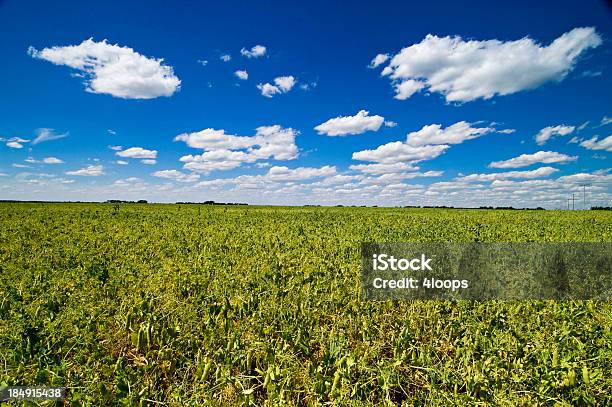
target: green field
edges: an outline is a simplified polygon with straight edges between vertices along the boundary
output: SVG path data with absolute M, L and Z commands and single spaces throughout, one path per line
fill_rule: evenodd
M 603 211 L 513 211 L 361 208 L 303 208 L 171 205 L 50 204 L 0 204 L 0 382 L 11 385 L 55 385 L 68 387 L 70 405 L 152 405 L 153 401 L 172 406 L 189 405 L 593 405 L 612 405 L 612 302 L 574 301 L 455 302 L 445 301 L 363 301 L 360 289 L 360 243 L 417 241 L 454 242 L 608 242 L 612 241 L 612 213 Z

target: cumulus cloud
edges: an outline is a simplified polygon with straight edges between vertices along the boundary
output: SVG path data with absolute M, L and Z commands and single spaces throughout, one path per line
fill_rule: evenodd
M 125 158 L 146 159 L 153 159 L 157 158 L 157 150 L 148 150 L 141 147 L 132 147 L 125 150 L 119 151 L 116 154 L 117 156 Z
M 197 184 L 198 187 L 214 187 L 214 188 L 234 185 L 242 189 L 256 189 L 262 191 L 269 187 L 273 188 L 274 190 L 279 191 L 279 184 L 288 183 L 294 185 L 305 181 L 323 178 L 337 177 L 336 166 L 324 166 L 319 168 L 313 167 L 300 167 L 291 169 L 285 166 L 275 166 L 270 168 L 266 174 L 262 175 L 243 175 L 232 178 L 217 179 L 202 181 Z
M 79 169 L 80 170 L 70 171 L 66 172 L 67 175 L 78 176 L 99 176 L 104 175 L 104 167 L 101 165 L 89 165 L 89 166 Z
M 236 77 L 237 77 L 241 80 L 247 80 L 249 76 L 247 71 L 245 70 L 236 70 L 234 73 Z
M 426 125 L 419 130 L 408 134 L 405 141 L 397 141 L 384 144 L 373 150 L 364 150 L 353 153 L 352 158 L 356 160 L 372 162 L 378 164 L 383 164 L 387 166 L 353 166 L 352 169 L 359 170 L 371 168 L 384 169 L 395 172 L 391 164 L 403 163 L 410 166 L 415 163 L 436 158 L 442 154 L 453 144 L 459 144 L 467 140 L 473 139 L 492 132 L 498 132 L 494 127 L 473 127 L 469 122 L 461 121 L 445 128 L 438 124 Z
M 54 129 L 48 128 L 40 128 L 36 130 L 36 138 L 32 141 L 31 145 L 36 145 L 43 142 L 55 140 L 67 137 L 69 133 L 64 133 L 60 134 L 56 133 Z
M 283 76 L 274 78 L 274 84 L 267 83 L 263 84 L 258 84 L 257 87 L 260 91 L 263 96 L 270 98 L 277 94 L 281 94 L 289 92 L 297 82 L 293 76 Z
M 220 60 L 224 62 L 229 62 L 231 59 L 231 55 L 227 54 L 224 54 L 220 56 Z
M 556 180 L 562 183 L 569 183 L 576 184 L 588 182 L 591 183 L 602 183 L 607 184 L 612 182 L 612 174 L 607 173 L 610 170 L 602 170 L 591 173 L 578 173 L 566 176 L 560 177 Z
M 424 89 L 444 95 L 447 102 L 464 102 L 480 99 L 489 99 L 496 95 L 506 95 L 537 87 L 547 82 L 563 80 L 574 67 L 580 56 L 588 49 L 598 47 L 603 41 L 592 26 L 574 29 L 560 36 L 548 45 L 542 45 L 527 37 L 513 41 L 488 40 L 484 41 L 472 40 L 465 40 L 458 36 L 439 37 L 429 34 L 419 43 L 408 46 L 392 57 L 382 74 L 389 77 L 394 85 L 397 99 L 405 99 Z M 384 58 L 376 56 L 372 62 L 379 61 Z
M 378 131 L 384 121 L 384 117 L 378 115 L 368 116 L 369 112 L 365 110 L 360 110 L 355 116 L 341 116 L 330 119 L 314 128 L 319 133 L 317 134 L 332 136 L 340 136 L 361 134 L 367 131 Z
M 425 87 L 425 84 L 421 82 L 416 80 L 409 79 L 401 82 L 397 82 L 394 86 L 396 94 L 393 98 L 400 100 L 405 100 L 411 97 L 415 93 L 419 91 Z
M 511 171 L 495 173 L 477 174 L 472 174 L 456 178 L 459 181 L 490 181 L 510 179 L 529 179 L 546 177 L 558 171 L 558 169 L 551 167 L 541 167 L 537 169 L 526 171 Z
M 503 161 L 494 161 L 489 164 L 489 168 L 515 168 L 526 167 L 538 163 L 550 164 L 553 163 L 565 163 L 577 160 L 578 156 L 571 156 L 557 152 L 547 151 L 539 151 L 532 154 L 525 154 Z
M 443 153 L 450 146 L 446 145 L 436 145 L 412 146 L 400 141 L 384 144 L 373 150 L 364 150 L 353 153 L 352 158 L 355 160 L 387 164 L 402 162 L 417 162 L 425 160 L 429 160 L 437 157 Z
M 128 161 L 122 160 L 118 160 L 117 159 L 116 164 L 121 165 L 128 165 L 129 163 Z
M 114 151 L 121 151 L 123 149 L 122 146 L 116 145 L 118 146 L 109 146 L 110 149 Z
M 404 181 L 405 180 L 417 178 L 422 177 L 438 177 L 443 175 L 443 171 L 427 171 L 425 172 L 419 172 L 397 173 L 390 173 L 384 174 L 377 176 L 372 176 L 364 178 L 360 182 L 360 184 L 369 185 L 384 185 L 388 186 L 395 185 Z
M 60 164 L 64 163 L 62 160 L 55 157 L 45 157 L 44 159 L 43 157 L 42 163 L 47 164 Z
M 150 165 L 154 165 L 158 162 L 154 159 L 142 159 L 140 162 L 143 164 Z
M 3 138 L 0 138 L 0 142 L 5 142 L 6 146 L 10 148 L 19 149 L 23 148 L 23 144 L 29 142 L 30 140 L 19 138 L 21 137 L 14 137 L 12 138 L 7 139 Z
M 407 137 L 407 144 L 413 146 L 435 145 L 446 144 L 459 144 L 467 140 L 473 139 L 492 132 L 497 131 L 492 127 L 471 127 L 470 123 L 464 121 L 460 121 L 448 127 L 444 128 L 439 124 L 426 125 L 418 131 L 409 133 Z
M 48 157 L 44 158 L 41 160 L 37 160 L 32 157 L 28 157 L 23 161 L 33 164 L 61 164 L 65 163 L 62 160 L 55 157 Z
M 97 42 L 90 38 L 78 45 L 66 46 L 56 46 L 40 50 L 30 47 L 28 52 L 32 57 L 45 60 L 57 65 L 64 65 L 77 70 L 86 78 L 85 84 L 87 92 L 106 94 L 125 99 L 150 99 L 165 96 L 170 96 L 180 88 L 181 80 L 174 74 L 172 66 L 163 65 L 163 59 L 145 57 L 131 48 L 123 46 L 108 44 L 106 40 Z
M 370 68 L 375 68 L 384 63 L 389 59 L 389 54 L 377 54 L 372 60 L 369 65 Z
M 185 133 L 175 137 L 173 141 L 183 141 L 190 147 L 205 150 L 201 155 L 188 155 L 181 157 L 180 161 L 185 163 L 183 168 L 198 172 L 207 173 L 214 170 L 228 170 L 238 167 L 244 163 L 250 163 L 271 158 L 278 160 L 292 160 L 298 157 L 298 149 L 295 143 L 296 131 L 290 128 L 284 128 L 278 125 L 257 127 L 255 136 L 241 136 L 226 134 L 224 130 L 218 130 L 210 128 L 194 133 Z
M 556 126 L 549 126 L 541 129 L 535 137 L 536 144 L 541 145 L 545 144 L 547 141 L 556 136 L 565 136 L 572 133 L 575 130 L 575 126 L 558 125 Z
M 266 53 L 266 47 L 261 45 L 255 45 L 249 50 L 243 47 L 240 52 L 244 56 L 248 58 L 256 58 L 264 56 Z
M 200 175 L 192 173 L 188 174 L 175 170 L 164 170 L 162 171 L 157 171 L 151 174 L 156 177 L 174 180 L 179 182 L 183 182 L 188 183 L 197 181 Z
M 324 166 L 320 168 L 304 167 L 299 167 L 294 169 L 290 169 L 285 166 L 275 166 L 270 168 L 267 174 L 267 179 L 274 181 L 300 181 L 315 178 L 328 177 L 336 174 L 336 166 Z
M 597 136 L 590 139 L 581 141 L 580 146 L 590 150 L 604 150 L 612 153 L 612 135 L 611 135 L 603 139 L 599 140 Z
M 411 164 L 407 164 L 402 162 L 395 162 L 397 163 L 383 164 L 379 163 L 371 164 L 366 164 L 350 165 L 349 169 L 357 171 L 368 174 L 378 174 L 399 173 L 409 171 L 415 171 L 419 169 Z
M 390 127 L 392 128 L 397 126 L 397 122 L 389 120 L 385 120 L 383 123 L 384 126 L 386 127 Z

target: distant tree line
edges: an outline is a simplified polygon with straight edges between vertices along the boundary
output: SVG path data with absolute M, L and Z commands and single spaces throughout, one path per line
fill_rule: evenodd
M 176 202 L 176 204 L 195 205 L 249 205 L 246 203 L 235 203 L 231 202 L 227 203 L 211 201 L 206 201 L 202 202 Z
M 589 209 L 593 210 L 612 210 L 612 207 L 606 206 L 594 206 Z
M 108 200 L 104 202 L 106 203 L 117 204 L 121 203 L 134 204 L 146 204 L 149 202 L 146 200 L 131 201 L 125 200 Z

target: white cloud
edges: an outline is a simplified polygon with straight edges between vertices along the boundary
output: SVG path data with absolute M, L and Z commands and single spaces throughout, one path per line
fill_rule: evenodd
M 495 173 L 479 174 L 472 174 L 456 178 L 459 181 L 491 181 L 509 179 L 529 179 L 546 177 L 558 171 L 558 169 L 551 167 L 541 167 L 537 169 L 526 171 L 512 171 Z
M 383 117 L 378 115 L 370 116 L 368 111 L 364 110 L 360 110 L 355 116 L 340 116 L 329 120 L 313 128 L 320 134 L 324 134 L 330 136 L 340 136 L 361 134 L 367 131 L 378 131 L 384 121 Z
M 414 93 L 425 88 L 430 92 L 440 93 L 445 96 L 447 102 L 466 102 L 481 98 L 489 99 L 496 95 L 506 95 L 537 87 L 547 82 L 561 80 L 574 68 L 579 56 L 589 49 L 600 45 L 602 40 L 593 27 L 575 28 L 560 36 L 546 47 L 527 37 L 513 41 L 490 40 L 486 41 L 470 40 L 466 41 L 459 37 L 427 35 L 421 42 L 405 48 L 393 57 L 381 73 L 390 77 L 396 88 L 396 98 L 403 99 L 410 97 Z
M 225 134 L 225 130 L 219 130 L 208 128 L 198 132 L 181 134 L 175 137 L 173 141 L 184 141 L 189 147 L 210 150 L 228 149 L 229 150 L 244 149 L 254 145 L 254 141 L 252 137 L 246 136 L 238 136 Z
M 282 76 L 274 79 L 274 82 L 277 87 L 281 90 L 281 92 L 285 93 L 291 90 L 295 84 L 295 78 L 292 76 Z
M 197 62 L 203 66 L 207 66 L 208 62 L 208 60 L 202 60 L 198 59 Z
M 112 129 L 107 129 L 107 132 L 112 135 L 116 135 L 116 131 Z
M 559 177 L 556 181 L 563 183 L 570 183 L 574 184 L 585 183 L 607 183 L 612 182 L 612 174 L 607 173 L 610 170 L 604 170 L 600 171 L 596 171 L 592 173 L 579 173 L 566 176 Z
M 120 157 L 126 158 L 147 159 L 153 159 L 157 158 L 157 150 L 148 150 L 141 147 L 132 147 L 125 150 L 116 152 L 116 155 Z
M 238 167 L 244 163 L 250 163 L 271 158 L 278 160 L 292 160 L 298 157 L 298 149 L 295 141 L 296 131 L 290 128 L 283 128 L 278 125 L 257 127 L 255 136 L 240 136 L 225 134 L 225 130 L 205 129 L 199 132 L 182 134 L 175 137 L 174 141 L 183 141 L 190 147 L 206 150 L 201 155 L 189 155 L 181 157 L 180 161 L 184 163 L 184 168 L 194 171 L 206 173 L 215 170 L 228 170 Z
M 415 93 L 419 91 L 425 87 L 425 84 L 421 82 L 416 80 L 409 79 L 402 82 L 399 82 L 394 85 L 396 94 L 393 98 L 400 100 L 405 100 L 411 97 Z
M 141 162 L 142 164 L 149 165 L 154 165 L 158 162 L 154 159 L 142 159 Z
M 556 136 L 565 136 L 572 133 L 575 129 L 575 126 L 560 125 L 555 126 L 549 126 L 541 129 L 535 137 L 536 144 L 541 145 L 545 144 L 548 140 Z
M 161 171 L 155 171 L 152 175 L 156 177 L 174 180 L 180 182 L 186 182 L 184 183 L 194 182 L 199 179 L 199 175 L 194 173 L 188 174 L 175 170 L 165 170 Z
M 419 172 L 397 173 L 391 173 L 383 174 L 379 176 L 375 177 L 369 177 L 365 178 L 360 181 L 361 184 L 370 185 L 385 185 L 388 187 L 395 184 L 403 182 L 404 180 L 417 178 L 422 177 L 438 177 L 443 175 L 443 171 L 429 171 L 425 172 Z
M 442 154 L 450 146 L 446 145 L 440 145 L 412 146 L 400 141 L 384 144 L 373 150 L 364 150 L 353 153 L 352 158 L 356 160 L 388 164 L 402 162 L 416 162 L 435 158 Z
M 604 116 L 601 121 L 600 124 L 600 126 L 604 126 L 609 124 L 612 123 L 612 117 Z
M 274 85 L 268 83 L 262 84 L 258 84 L 257 87 L 260 91 L 263 96 L 271 98 L 276 94 L 280 94 L 289 92 L 297 82 L 293 76 L 283 76 L 274 78 Z
M 28 52 L 32 57 L 45 60 L 57 65 L 64 65 L 80 71 L 86 79 L 86 91 L 94 93 L 109 94 L 116 97 L 128 99 L 150 99 L 165 96 L 170 96 L 180 88 L 181 81 L 174 74 L 172 66 L 163 65 L 163 59 L 149 58 L 142 55 L 128 47 L 109 44 L 104 40 L 100 42 L 94 42 L 91 38 L 78 45 L 68 46 L 57 46 L 40 50 L 30 47 Z
M 261 83 L 257 85 L 257 89 L 259 89 L 262 95 L 269 98 L 273 97 L 273 95 L 281 93 L 279 88 L 269 83 L 261 84 Z
M 224 54 L 220 56 L 220 60 L 224 62 L 229 62 L 231 59 L 231 55 L 227 54 Z
M 55 157 L 45 157 L 42 161 L 42 163 L 47 164 L 60 164 L 64 163 L 62 160 Z
M 0 138 L 0 142 L 1 141 L 5 142 L 7 147 L 13 148 L 15 149 L 19 149 L 23 148 L 23 144 L 28 142 L 31 140 L 23 139 L 18 137 L 14 137 L 9 139 L 4 139 Z
M 476 138 L 488 133 L 498 131 L 492 127 L 472 127 L 470 123 L 462 121 L 443 129 L 441 125 L 437 124 L 423 126 L 419 131 L 409 133 L 406 138 L 405 142 L 400 141 L 388 143 L 380 146 L 373 150 L 364 150 L 353 153 L 352 158 L 355 160 L 368 161 L 380 164 L 409 163 L 415 163 L 420 161 L 433 159 L 444 153 L 444 151 L 450 147 L 450 144 L 459 144 L 464 141 Z
M 389 120 L 385 120 L 383 123 L 384 126 L 392 128 L 397 126 L 398 125 L 397 122 Z
M 497 131 L 492 127 L 471 127 L 470 123 L 464 121 L 460 121 L 443 129 L 440 124 L 435 124 L 423 126 L 419 131 L 409 133 L 407 136 L 407 144 L 413 146 L 435 145 L 444 144 L 459 144 L 464 141 L 473 139 L 492 132 Z
M 117 159 L 116 164 L 123 165 L 127 165 L 129 164 L 128 161 L 120 160 L 118 160 Z
M 255 45 L 249 50 L 243 47 L 240 52 L 244 56 L 248 58 L 257 58 L 265 55 L 266 51 L 266 47 L 261 45 Z
M 7 176 L 9 175 L 5 173 L 1 173 L 0 171 L 0 176 Z
M 37 160 L 32 157 L 28 157 L 23 161 L 33 164 L 61 164 L 65 163 L 61 160 L 55 157 L 47 157 L 42 160 Z
M 116 145 L 118 146 L 109 146 L 110 149 L 116 151 L 120 151 L 122 150 L 122 146 Z
M 266 178 L 273 181 L 301 181 L 314 178 L 327 177 L 332 176 L 336 174 L 336 166 L 324 166 L 320 168 L 304 167 L 299 167 L 294 169 L 290 169 L 285 166 L 274 166 L 269 169 Z
M 301 89 L 304 91 L 309 91 L 317 87 L 318 83 L 316 81 L 312 81 L 308 83 L 303 83 L 299 85 L 300 89 Z
M 612 135 L 611 135 L 603 139 L 599 140 L 597 136 L 592 138 L 588 140 L 584 140 L 580 142 L 580 146 L 590 150 L 604 150 L 612 153 Z
M 36 133 L 37 137 L 32 141 L 31 145 L 36 145 L 43 142 L 55 140 L 67 137 L 68 133 L 59 134 L 55 133 L 54 129 L 46 128 L 40 128 L 36 129 Z
M 245 70 L 236 70 L 234 73 L 236 77 L 237 77 L 242 80 L 247 80 L 249 76 L 247 71 Z
M 494 161 L 489 164 L 489 168 L 517 168 L 529 166 L 538 163 L 550 164 L 553 163 L 564 163 L 577 160 L 578 156 L 570 156 L 568 155 L 550 151 L 539 151 L 532 154 L 523 154 L 517 157 L 502 161 Z
M 364 164 L 352 165 L 349 167 L 351 170 L 358 171 L 368 174 L 378 174 L 399 173 L 409 171 L 415 171 L 419 168 L 412 165 L 401 162 L 395 162 L 397 163 L 386 164 L 382 164 L 378 163 L 374 164 Z
M 375 68 L 384 63 L 389 59 L 389 54 L 377 54 L 372 60 L 369 65 L 368 67 L 371 68 Z
M 99 176 L 104 175 L 104 167 L 101 165 L 90 165 L 88 166 L 78 170 L 65 172 L 67 175 L 78 176 Z

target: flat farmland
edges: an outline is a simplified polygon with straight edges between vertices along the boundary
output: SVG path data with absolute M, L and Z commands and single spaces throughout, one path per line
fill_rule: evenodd
M 1 203 L 0 212 L 0 382 L 9 385 L 50 385 L 67 387 L 70 405 L 219 405 L 610 405 L 612 401 L 612 307 L 610 301 L 369 301 L 362 299 L 360 276 L 360 243 L 368 242 L 612 242 L 612 213 L 605 211 L 529 211 L 332 207 L 277 207 L 139 204 L 57 204 Z

